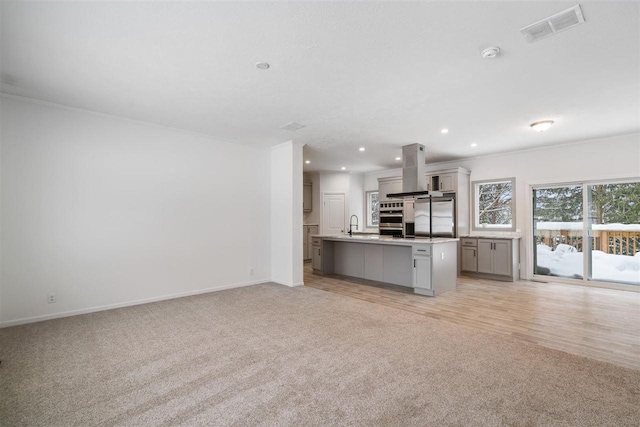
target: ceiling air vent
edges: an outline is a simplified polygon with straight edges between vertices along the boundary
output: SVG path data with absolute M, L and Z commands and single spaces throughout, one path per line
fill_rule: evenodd
M 558 13 L 528 26 L 520 30 L 529 43 L 531 43 L 578 25 L 584 22 L 584 18 L 579 5 L 573 7 Z
M 294 132 L 305 127 L 306 126 L 295 122 L 290 122 L 279 128 L 285 130 L 286 130 Z

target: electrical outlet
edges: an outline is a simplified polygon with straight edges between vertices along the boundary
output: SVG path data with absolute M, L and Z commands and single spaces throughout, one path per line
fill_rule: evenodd
M 441 260 L 444 260 L 444 252 L 441 252 Z
M 47 301 L 49 304 L 57 302 L 56 301 L 56 294 L 54 293 L 48 293 L 47 296 Z
M 253 276 L 254 274 L 254 268 L 250 268 L 250 275 Z

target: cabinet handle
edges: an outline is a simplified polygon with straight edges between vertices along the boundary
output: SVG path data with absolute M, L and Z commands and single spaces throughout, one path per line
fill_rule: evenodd
M 416 265 L 416 261 L 414 258 L 413 262 L 413 266 L 415 269 Z
M 476 252 L 474 248 L 473 252 L 474 250 L 474 257 L 476 257 Z

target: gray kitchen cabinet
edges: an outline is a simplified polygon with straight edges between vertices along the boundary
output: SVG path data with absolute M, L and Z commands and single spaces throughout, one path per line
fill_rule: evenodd
M 462 247 L 461 254 L 461 271 L 477 272 L 478 265 L 477 264 L 477 247 Z
M 387 196 L 387 194 L 396 193 L 402 192 L 402 177 L 389 177 L 385 178 L 378 178 L 378 197 L 379 201 L 386 201 L 390 200 Z
M 519 275 L 519 242 L 518 238 L 499 238 L 495 239 L 483 238 L 468 238 L 461 238 L 461 271 L 482 277 L 493 278 L 500 280 L 507 280 L 514 281 L 518 279 Z
M 461 248 L 461 271 L 472 272 L 477 272 L 478 270 L 477 246 L 478 242 L 476 238 L 463 238 L 460 240 Z
M 322 238 L 312 238 L 312 266 L 313 270 L 317 270 L 322 271 Z
M 431 191 L 438 191 L 450 193 L 451 192 L 458 192 L 458 172 L 451 172 L 449 173 L 440 173 L 430 174 L 426 176 L 426 190 Z M 462 171 L 464 169 L 458 168 Z
M 440 175 L 439 184 L 439 191 L 445 192 L 449 192 L 456 191 L 455 182 L 455 178 L 454 174 L 443 174 L 445 175 Z
M 483 239 L 478 239 L 478 272 L 499 275 L 511 275 L 511 240 Z
M 369 280 L 382 281 L 384 280 L 384 247 L 381 245 L 365 245 L 364 260 L 364 278 Z
M 429 294 L 433 291 L 432 280 L 432 266 L 431 247 L 420 245 L 422 246 L 414 246 L 412 251 L 413 257 L 413 285 L 414 289 L 419 289 L 424 294 Z
M 477 271 L 480 273 L 484 273 L 493 274 L 493 240 L 478 239 L 478 260 Z
M 307 225 L 306 231 L 307 233 L 305 241 L 306 241 L 304 244 L 306 248 L 306 252 L 307 256 L 306 255 L 305 259 L 311 259 L 313 251 L 312 247 L 313 245 L 313 241 L 312 243 L 313 238 L 310 236 L 319 234 L 318 233 L 318 225 Z
M 308 232 L 308 227 L 307 225 L 303 225 L 303 260 L 307 260 L 310 259 L 310 255 L 311 253 L 309 250 L 310 246 L 309 245 L 309 241 L 308 237 L 309 233 Z
M 506 276 L 511 275 L 512 271 L 511 252 L 511 248 L 512 242 L 509 240 L 494 240 L 493 257 L 493 274 Z
M 303 211 L 308 212 L 312 211 L 312 184 L 310 183 L 304 183 L 303 186 Z

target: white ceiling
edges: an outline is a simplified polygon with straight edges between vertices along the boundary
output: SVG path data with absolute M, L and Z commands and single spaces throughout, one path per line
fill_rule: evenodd
M 399 166 L 400 146 L 418 141 L 427 147 L 427 163 L 432 162 L 640 131 L 640 3 L 636 1 L 581 1 L 586 23 L 529 45 L 518 29 L 577 4 L 573 1 L 447 2 L 28 2 L 1 1 L 1 91 L 9 93 L 208 134 L 228 140 L 270 146 L 292 139 L 305 143 L 306 170 L 346 170 L 360 172 Z M 551 118 L 557 123 L 542 135 L 527 128 L 530 122 Z M 499 46 L 503 52 L 494 60 L 483 60 L 479 52 L 491 45 Z M 278 129 L 292 120 L 307 126 L 296 133 Z M 264 72 L 254 67 L 257 61 L 267 61 L 272 67 Z M 451 130 L 446 136 L 439 132 L 443 126 Z

